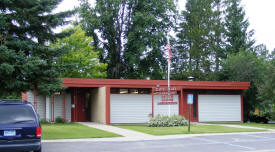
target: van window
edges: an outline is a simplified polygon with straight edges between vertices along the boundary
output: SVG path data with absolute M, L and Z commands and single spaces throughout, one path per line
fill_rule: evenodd
M 35 120 L 35 115 L 33 110 L 32 108 L 27 106 L 9 105 L 0 105 L 0 124 L 4 124 L 19 123 L 34 123 L 36 119 Z

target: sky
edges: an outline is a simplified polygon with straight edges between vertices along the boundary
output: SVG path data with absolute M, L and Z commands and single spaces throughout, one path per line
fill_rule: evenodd
M 260 44 L 264 44 L 266 45 L 268 50 L 271 51 L 275 48 L 275 19 L 273 18 L 275 14 L 275 10 L 274 8 L 275 4 L 275 0 L 242 0 L 242 5 L 244 8 L 246 12 L 246 17 L 249 21 L 250 25 L 249 30 L 253 29 L 255 33 L 253 37 L 256 41 L 256 45 Z M 78 6 L 78 0 L 63 0 L 63 1 L 56 10 L 57 11 L 63 11 L 72 9 L 76 6 Z M 184 9 L 186 0 L 178 0 L 178 8 L 182 10 Z M 91 0 L 89 1 L 93 1 L 95 0 Z

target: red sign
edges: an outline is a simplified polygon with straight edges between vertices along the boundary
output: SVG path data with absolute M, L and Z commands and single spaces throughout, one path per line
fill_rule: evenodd
M 162 88 L 158 87 L 160 88 L 155 88 L 156 93 L 158 96 L 159 94 L 161 98 L 159 102 L 158 101 L 158 105 L 164 105 L 177 104 L 177 102 L 174 102 L 174 96 L 172 96 L 177 94 L 177 90 L 176 87 L 168 88 Z
M 177 104 L 177 102 L 158 102 L 158 105 L 168 105 Z
M 173 101 L 173 95 L 161 95 L 161 101 Z
M 172 95 L 177 94 L 177 91 L 169 91 L 171 92 L 165 91 L 166 92 L 162 91 L 164 92 L 156 92 L 157 95 L 170 95 L 168 94 Z

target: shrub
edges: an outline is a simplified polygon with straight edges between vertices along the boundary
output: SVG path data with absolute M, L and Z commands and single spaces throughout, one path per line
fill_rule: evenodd
M 268 122 L 271 118 L 270 113 L 266 112 L 262 113 L 261 113 L 257 115 L 255 114 L 251 114 L 249 117 L 250 122 L 263 123 L 268 123 Z
M 55 119 L 55 123 L 63 123 L 63 119 L 60 117 L 56 117 Z
M 270 115 L 271 119 L 270 117 L 270 120 L 275 121 L 275 112 L 271 112 Z
M 44 118 L 42 118 L 39 120 L 41 124 L 46 124 L 50 122 L 48 121 Z
M 149 127 L 168 127 L 179 126 L 183 126 L 187 125 L 187 122 L 184 117 L 178 115 L 174 115 L 170 117 L 168 116 L 157 115 L 155 118 L 151 118 L 151 119 L 148 124 Z

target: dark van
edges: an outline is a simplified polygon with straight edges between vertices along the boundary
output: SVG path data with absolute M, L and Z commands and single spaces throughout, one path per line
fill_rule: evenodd
M 40 124 L 39 119 L 32 105 L 27 102 L 23 102 L 19 100 L 0 100 L 0 151 L 28 151 L 41 152 L 41 128 Z

